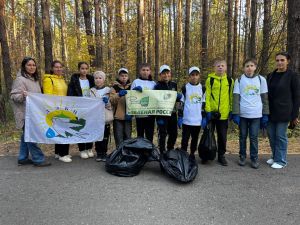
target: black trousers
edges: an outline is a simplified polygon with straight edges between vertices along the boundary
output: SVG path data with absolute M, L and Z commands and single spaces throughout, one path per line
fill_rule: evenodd
M 55 144 L 55 154 L 59 155 L 61 157 L 65 156 L 69 154 L 69 144 Z
M 193 154 L 196 152 L 198 144 L 198 140 L 201 127 L 202 126 L 195 126 L 187 125 L 183 124 L 182 127 L 182 133 L 181 148 L 182 150 L 187 151 L 188 145 L 188 143 L 191 135 L 191 144 L 190 146 L 191 154 Z
M 219 156 L 223 156 L 224 155 L 226 151 L 227 137 L 228 124 L 228 120 L 212 120 L 212 128 L 214 131 L 216 127 L 217 133 L 217 138 L 218 150 L 218 154 Z
M 93 147 L 93 143 L 78 143 L 79 151 L 83 151 L 86 150 L 94 148 Z
M 149 117 L 141 118 L 136 118 L 136 122 L 137 134 L 138 137 L 144 137 L 150 141 L 153 142 L 154 130 L 155 121 L 155 117 L 153 116 L 147 116 Z
M 106 124 L 105 127 L 104 132 L 104 136 L 102 141 L 99 141 L 95 142 L 95 149 L 97 153 L 97 155 L 104 155 L 106 154 L 108 149 L 108 145 L 110 134 L 110 124 Z
M 173 113 L 171 116 L 163 118 L 164 122 L 164 124 L 162 125 L 158 125 L 158 139 L 160 152 L 162 152 L 166 150 L 166 139 L 168 135 L 167 147 L 167 151 L 168 150 L 174 149 L 174 145 L 175 145 L 178 133 L 177 132 L 177 115 Z

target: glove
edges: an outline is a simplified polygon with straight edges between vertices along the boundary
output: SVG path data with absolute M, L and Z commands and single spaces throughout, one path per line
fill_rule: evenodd
M 135 90 L 141 92 L 142 92 L 142 87 L 141 86 L 137 86 L 135 87 L 131 90 Z
M 232 117 L 233 122 L 237 125 L 239 126 L 240 122 L 240 116 L 236 114 L 233 114 Z
M 204 129 L 207 125 L 207 118 L 205 117 L 203 117 L 201 123 L 201 127 Z
M 176 101 L 178 101 L 182 98 L 182 94 L 181 93 L 177 93 Z
M 132 120 L 132 116 L 127 114 L 125 114 L 125 121 L 131 121 Z
M 182 127 L 183 121 L 183 117 L 178 117 L 178 121 L 177 124 L 179 129 L 183 128 Z
M 103 96 L 102 99 L 105 104 L 107 104 L 109 100 L 109 97 L 107 96 Z
M 229 112 L 228 120 L 229 118 L 230 122 L 233 118 L 232 112 Z
M 268 115 L 263 115 L 263 116 L 260 120 L 260 125 L 262 130 L 264 127 L 264 129 L 267 128 L 268 123 L 269 119 Z
M 210 121 L 211 120 L 212 114 L 211 112 L 207 112 L 206 115 L 207 121 Z
M 120 97 L 124 96 L 128 93 L 127 92 L 126 90 L 120 90 L 118 94 L 119 94 Z
M 156 122 L 158 126 L 163 126 L 165 123 L 163 119 L 157 119 Z

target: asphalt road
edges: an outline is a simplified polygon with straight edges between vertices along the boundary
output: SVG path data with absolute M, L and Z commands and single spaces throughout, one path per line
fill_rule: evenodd
M 158 225 L 223 224 L 265 224 L 300 224 L 300 155 L 289 155 L 289 165 L 281 170 L 274 170 L 264 163 L 268 156 L 261 156 L 261 166 L 257 171 L 248 166 L 242 168 L 237 165 L 238 155 L 228 156 L 229 162 L 229 167 L 223 167 L 214 162 L 208 165 L 199 165 L 199 172 L 194 182 L 187 184 L 179 184 L 161 173 L 159 166 L 155 161 L 146 165 L 138 176 L 130 178 L 116 177 L 105 172 L 103 163 L 96 163 L 93 159 L 83 160 L 75 156 L 70 164 L 64 163 L 51 159 L 53 166 L 46 168 L 36 168 L 32 166 L 17 167 L 15 157 L 0 157 L 0 225 L 7 225 L 47 225 L 77 224 L 130 225 Z

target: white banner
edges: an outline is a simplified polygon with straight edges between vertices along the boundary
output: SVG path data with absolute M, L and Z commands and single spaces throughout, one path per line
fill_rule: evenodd
M 105 120 L 105 106 L 102 100 L 94 98 L 58 96 L 33 93 L 28 93 L 26 100 L 25 131 L 25 142 L 30 142 L 52 144 L 69 144 L 93 142 L 103 140 Z

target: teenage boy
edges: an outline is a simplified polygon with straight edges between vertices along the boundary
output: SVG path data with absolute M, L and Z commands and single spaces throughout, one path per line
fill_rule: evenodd
M 201 127 L 206 127 L 206 119 L 202 117 L 202 111 L 203 93 L 202 86 L 200 82 L 200 69 L 197 67 L 191 67 L 189 70 L 189 82 L 182 87 L 182 92 L 183 96 L 181 100 L 182 104 L 182 109 L 178 110 L 178 127 L 182 128 L 182 132 L 181 149 L 187 152 L 188 144 L 191 135 L 190 157 L 195 158 L 194 154 L 197 150 L 198 140 Z
M 127 90 L 130 90 L 131 86 L 130 82 L 127 68 L 120 68 L 118 72 L 117 78 L 113 85 L 111 89 L 110 100 L 112 103 L 114 110 L 114 115 L 113 128 L 114 136 L 116 147 L 118 147 L 120 143 L 127 139 L 131 139 L 132 125 L 132 121 L 131 116 L 127 115 L 126 112 L 126 102 L 125 95 L 127 94 Z
M 167 150 L 175 149 L 174 148 L 174 146 L 176 142 L 177 136 L 177 115 L 175 107 L 174 108 L 174 109 L 171 115 L 172 116 L 157 116 L 156 119 L 157 124 L 158 128 L 158 139 L 160 152 L 163 153 L 166 149 L 166 139 L 168 135 L 167 147 Z M 177 85 L 175 82 L 171 81 L 171 70 L 169 66 L 167 65 L 161 65 L 159 73 L 160 79 L 154 88 L 154 90 L 168 90 L 177 91 Z M 178 93 L 177 92 L 177 97 L 176 101 L 180 101 L 182 94 Z
M 250 151 L 251 167 L 255 169 L 259 168 L 258 157 L 258 139 L 259 129 L 267 127 L 269 111 L 268 96 L 268 92 L 267 83 L 265 78 L 255 73 L 257 67 L 257 63 L 255 59 L 248 59 L 243 63 L 244 69 L 244 74 L 241 75 L 241 77 L 235 80 L 233 96 L 233 120 L 239 127 L 240 132 L 239 137 L 240 149 L 239 153 L 240 157 L 239 164 L 241 166 L 245 166 L 246 162 L 246 155 L 247 137 L 249 132 L 250 146 Z
M 205 109 L 208 121 L 211 121 L 212 125 L 212 128 L 217 130 L 218 161 L 221 165 L 226 166 L 228 165 L 226 158 L 225 160 L 226 145 L 227 141 L 228 119 L 231 117 L 233 92 L 233 82 L 232 78 L 228 77 L 226 73 L 227 65 L 225 60 L 216 60 L 214 64 L 214 72 L 208 75 L 206 82 Z

